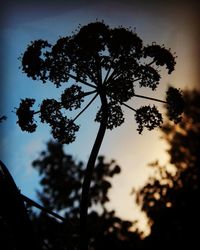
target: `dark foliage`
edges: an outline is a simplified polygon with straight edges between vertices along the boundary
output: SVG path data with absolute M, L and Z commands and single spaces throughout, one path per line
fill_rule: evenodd
M 169 88 L 166 94 L 167 94 L 166 100 L 167 104 L 167 114 L 170 120 L 175 121 L 173 122 L 178 123 L 180 122 L 182 118 L 181 115 L 183 112 L 185 106 L 184 101 L 182 97 L 181 92 L 179 90 L 172 87 L 169 87 Z
M 43 188 L 42 193 L 38 193 L 40 198 L 45 206 L 45 207 L 59 211 L 67 208 L 67 214 L 73 213 L 73 216 L 78 215 L 79 205 L 81 192 L 81 188 L 85 170 L 85 165 L 81 162 L 76 162 L 71 155 L 65 154 L 62 144 L 50 141 L 48 145 L 47 151 L 42 152 L 40 158 L 33 162 L 33 167 L 37 169 L 41 176 L 41 184 Z M 95 205 L 103 206 L 109 200 L 107 194 L 107 193 L 111 186 L 109 179 L 106 179 L 112 177 L 116 174 L 120 173 L 120 167 L 113 161 L 106 163 L 104 157 L 99 157 L 96 165 L 95 170 L 92 181 L 91 186 L 90 195 L 91 193 L 91 200 L 90 207 L 93 207 Z
M 41 178 L 40 182 L 42 189 L 38 194 L 39 199 L 45 207 L 60 212 L 64 215 L 65 222 L 60 222 L 42 212 L 38 214 L 32 214 L 32 219 L 37 233 L 45 243 L 43 247 L 45 250 L 46 244 L 51 249 L 59 250 L 70 249 L 76 249 L 79 239 L 79 211 L 82 181 L 84 174 L 84 164 L 81 162 L 76 162 L 72 156 L 65 153 L 61 144 L 50 141 L 47 146 L 47 151 L 42 152 L 39 158 L 33 162 L 33 167 L 39 171 Z M 100 156 L 95 167 L 94 175 L 92 180 L 90 192 L 90 199 L 88 221 L 88 227 L 90 239 L 90 249 L 100 250 L 103 249 L 109 249 L 113 247 L 116 249 L 131 249 L 134 244 L 139 244 L 139 233 L 130 231 L 132 224 L 130 221 L 125 221 L 116 216 L 114 211 L 108 211 L 105 205 L 109 201 L 108 192 L 111 187 L 111 178 L 120 173 L 120 167 L 114 161 L 106 162 L 104 157 Z
M 163 248 L 168 249 L 175 246 L 178 250 L 187 247 L 194 250 L 199 244 L 199 214 L 200 208 L 199 204 L 200 190 L 199 186 L 200 182 L 200 104 L 199 100 L 200 96 L 199 92 L 184 92 L 185 102 L 186 102 L 184 116 L 182 121 L 179 125 L 173 126 L 169 123 L 165 124 L 163 131 L 163 136 L 169 144 L 170 161 L 175 167 L 176 172 L 174 174 L 168 171 L 157 162 L 152 165 L 156 170 L 156 177 L 151 177 L 146 185 L 138 191 L 137 197 L 137 201 L 140 205 L 142 209 L 148 216 L 151 227 L 151 235 L 145 240 L 147 248 L 159 249 Z

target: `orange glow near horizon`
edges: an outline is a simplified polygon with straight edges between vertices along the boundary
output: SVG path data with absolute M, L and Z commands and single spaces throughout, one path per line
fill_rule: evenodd
M 147 226 L 147 221 L 144 215 L 134 203 L 134 197 L 130 196 L 131 188 L 137 188 L 142 187 L 147 180 L 149 175 L 152 174 L 152 170 L 146 166 L 154 160 L 158 160 L 161 164 L 166 165 L 169 161 L 169 156 L 166 151 L 168 147 L 167 143 L 159 138 L 161 134 L 157 131 L 149 132 L 145 131 L 143 136 L 136 135 L 133 119 L 128 119 L 131 117 L 127 117 L 128 124 L 122 125 L 125 127 L 123 131 L 119 131 L 111 138 L 107 138 L 112 135 L 107 136 L 105 149 L 104 150 L 105 155 L 112 155 L 117 161 L 122 168 L 122 174 L 114 180 L 113 189 L 110 194 L 111 200 L 109 207 L 116 208 L 117 214 L 123 218 L 132 220 L 136 219 L 140 220 L 138 224 L 141 230 L 144 230 L 145 235 L 149 233 Z M 165 31 L 166 45 L 172 48 L 172 52 L 176 52 L 177 58 L 177 63 L 174 72 L 168 77 L 164 72 L 164 76 L 162 80 L 162 85 L 159 90 L 159 93 L 153 93 L 158 96 L 163 96 L 164 90 L 169 85 L 185 90 L 188 89 L 199 88 L 199 70 L 197 66 L 199 62 L 196 60 L 199 49 L 199 44 L 197 44 L 196 35 L 194 31 L 196 24 L 193 24 L 193 33 L 191 29 L 191 23 L 186 20 L 182 20 L 182 24 L 179 19 L 172 29 L 171 31 Z M 111 151 L 111 144 L 115 146 Z

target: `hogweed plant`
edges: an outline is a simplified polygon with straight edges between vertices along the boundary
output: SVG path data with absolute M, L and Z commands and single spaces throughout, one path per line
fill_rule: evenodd
M 76 139 L 76 133 L 79 129 L 79 125 L 75 123 L 79 116 L 83 114 L 96 99 L 100 99 L 101 106 L 95 117 L 95 121 L 101 123 L 86 167 L 82 190 L 82 195 L 80 209 L 80 248 L 84 250 L 88 249 L 87 222 L 87 213 L 89 198 L 90 185 L 95 163 L 106 129 L 113 129 L 123 124 L 124 120 L 123 106 L 133 111 L 138 126 L 137 130 L 141 134 L 144 128 L 151 130 L 162 125 L 163 119 L 161 114 L 155 105 L 142 106 L 137 110 L 125 103 L 132 98 L 144 98 L 151 101 L 160 102 L 166 104 L 168 117 L 176 123 L 180 121 L 183 108 L 183 102 L 180 90 L 170 87 L 166 93 L 166 100 L 161 100 L 137 94 L 135 91 L 136 86 L 148 88 L 155 92 L 161 78 L 160 71 L 160 67 L 165 66 L 169 74 L 171 74 L 176 64 L 174 55 L 163 46 L 155 44 L 144 46 L 142 41 L 135 32 L 128 28 L 121 27 L 111 28 L 103 22 L 95 22 L 78 28 L 71 36 L 62 37 L 53 45 L 43 40 L 32 41 L 24 53 L 21 58 L 22 66 L 22 71 L 34 80 L 40 80 L 44 83 L 51 82 L 58 88 L 67 83 L 69 84 L 61 95 L 59 100 L 51 99 L 44 99 L 41 104 L 39 110 L 34 111 L 32 108 L 36 100 L 27 98 L 22 100 L 16 112 L 18 118 L 17 122 L 22 130 L 33 133 L 36 129 L 37 125 L 34 117 L 38 115 L 42 123 L 49 123 L 53 137 L 61 143 L 70 144 Z M 66 111 L 72 111 L 80 109 L 80 112 L 72 119 L 66 116 Z M 87 105 L 83 106 L 85 96 L 91 96 L 91 99 Z

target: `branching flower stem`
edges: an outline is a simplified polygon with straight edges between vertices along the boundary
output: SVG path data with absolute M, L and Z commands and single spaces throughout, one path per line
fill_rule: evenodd
M 119 66 L 118 66 L 114 69 L 113 70 L 113 71 L 110 75 L 105 82 L 106 85 L 114 79 L 114 77 L 118 76 L 119 75 L 118 68 L 119 70 Z
M 88 250 L 88 242 L 87 223 L 87 213 L 89 201 L 90 200 L 89 195 L 90 186 L 93 172 L 95 164 L 96 159 L 98 155 L 100 147 L 102 143 L 105 133 L 107 125 L 108 115 L 108 108 L 107 99 L 105 93 L 101 92 L 103 93 L 99 93 L 101 101 L 102 107 L 102 120 L 100 124 L 99 130 L 92 149 L 87 165 L 85 173 L 85 177 L 83 182 L 80 209 L 80 246 L 81 250 Z
M 158 102 L 165 103 L 166 105 L 167 102 L 162 100 L 150 97 L 136 94 L 134 94 L 134 97 L 136 97 L 150 100 Z
M 69 73 L 67 75 L 78 82 L 81 82 L 83 84 L 93 88 L 96 88 L 96 86 L 85 81 L 80 79 L 81 78 L 78 78 L 75 76 Z
M 168 102 L 158 99 L 154 98 L 141 95 L 134 94 L 135 97 L 142 98 L 155 101 L 163 103 L 167 104 L 166 103 Z M 122 105 L 130 109 L 135 112 L 136 112 L 136 108 L 135 110 L 134 108 L 130 106 L 125 103 L 121 103 Z
M 121 104 L 135 112 L 136 112 L 136 110 L 130 106 L 124 103 L 121 103 Z
M 109 83 L 111 80 L 115 80 L 116 78 L 120 77 L 121 74 L 118 72 L 119 67 L 118 66 L 114 69 L 113 70 L 113 71 L 110 75 L 110 72 L 112 68 L 112 64 L 111 65 L 108 71 L 107 70 L 107 74 L 104 80 L 104 84 L 109 85 Z M 152 61 L 145 66 L 150 66 L 155 63 L 155 60 Z M 137 78 L 132 81 L 135 82 L 143 79 L 142 76 L 141 78 Z M 114 57 L 113 60 L 112 62 L 114 61 Z
M 111 77 L 109 76 L 112 69 L 114 60 L 116 57 L 113 56 L 112 59 L 109 69 L 108 69 L 105 77 L 103 83 L 103 85 L 106 84 L 106 83 L 108 79 L 108 77 Z
M 96 90 L 93 91 L 85 92 L 83 96 L 84 97 L 88 96 L 92 94 L 96 93 Z M 40 110 L 36 111 L 34 113 L 35 116 L 35 114 L 39 114 L 40 112 Z M 60 104 L 61 109 L 63 107 L 61 103 Z M 81 96 L 77 96 L 75 99 L 79 97 Z M 95 98 L 96 98 L 96 97 L 95 96 Z M 92 100 L 93 100 L 93 99 L 92 98 Z M 85 108 L 84 109 L 85 111 Z M 82 111 L 81 112 L 82 114 Z
M 93 102 L 97 97 L 98 95 L 98 93 L 97 93 L 86 106 L 82 109 L 80 113 L 76 115 L 76 117 L 72 120 L 73 122 L 86 110 Z

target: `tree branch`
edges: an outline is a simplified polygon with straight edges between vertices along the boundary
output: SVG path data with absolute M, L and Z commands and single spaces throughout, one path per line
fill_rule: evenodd
M 26 196 L 22 194 L 21 195 L 22 199 L 26 202 L 30 204 L 30 205 L 35 207 L 41 210 L 46 213 L 51 215 L 56 218 L 64 222 L 65 220 L 66 222 L 65 218 L 50 210 L 42 206 L 36 202 Z

